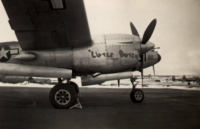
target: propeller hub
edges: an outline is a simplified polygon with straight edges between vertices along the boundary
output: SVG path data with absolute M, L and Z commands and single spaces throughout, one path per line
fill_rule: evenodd
M 156 45 L 150 42 L 145 43 L 147 44 L 141 44 L 141 50 L 140 48 L 141 52 L 140 50 L 140 55 L 142 55 L 153 49 L 155 46 Z

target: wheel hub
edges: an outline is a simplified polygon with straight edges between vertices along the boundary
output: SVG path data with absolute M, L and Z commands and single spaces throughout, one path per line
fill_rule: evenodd
M 62 89 L 58 91 L 57 91 L 55 95 L 55 99 L 58 104 L 60 105 L 64 105 L 68 104 L 71 99 L 71 95 L 70 94 L 67 90 L 63 89 Z
M 141 100 L 143 96 L 141 92 L 137 91 L 135 94 L 135 99 L 137 100 Z

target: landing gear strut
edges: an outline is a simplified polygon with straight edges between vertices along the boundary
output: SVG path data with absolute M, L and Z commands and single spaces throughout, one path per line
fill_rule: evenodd
M 142 102 L 144 98 L 144 94 L 142 90 L 138 89 L 135 88 L 139 82 L 138 81 L 135 85 L 134 83 L 136 79 L 135 78 L 131 78 L 132 88 L 132 90 L 130 94 L 130 97 L 133 103 L 141 103 Z
M 51 103 L 53 107 L 61 109 L 69 109 L 74 106 L 77 102 L 80 103 L 77 98 L 77 94 L 79 93 L 79 89 L 77 84 L 73 82 L 69 82 L 69 79 L 68 82 L 65 84 L 61 82 L 64 80 L 58 79 L 59 80 L 58 84 L 54 86 L 51 90 L 49 94 L 49 98 Z

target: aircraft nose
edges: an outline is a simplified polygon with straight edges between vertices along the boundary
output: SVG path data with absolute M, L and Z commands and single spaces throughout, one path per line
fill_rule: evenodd
M 158 56 L 158 63 L 161 59 L 161 57 L 159 53 Z

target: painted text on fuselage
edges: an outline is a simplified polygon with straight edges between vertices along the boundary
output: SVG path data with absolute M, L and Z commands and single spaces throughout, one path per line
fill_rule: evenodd
M 101 52 L 103 53 L 99 52 L 95 52 L 91 50 L 87 50 L 90 52 L 92 58 L 96 58 L 107 57 L 111 57 L 111 59 L 114 55 L 114 53 L 110 52 Z M 138 55 L 134 53 L 127 53 L 122 50 L 119 50 L 119 54 L 121 58 L 129 58 L 127 57 L 132 58 L 138 58 Z

